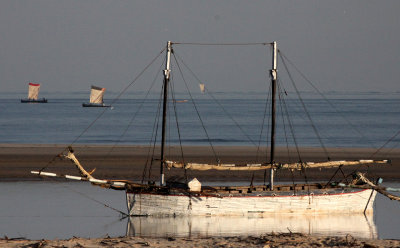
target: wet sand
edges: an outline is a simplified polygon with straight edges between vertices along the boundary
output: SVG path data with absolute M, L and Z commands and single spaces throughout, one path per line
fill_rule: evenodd
M 0 246 L 5 248 L 24 247 L 38 247 L 42 248 L 59 247 L 261 247 L 265 248 L 274 247 L 400 247 L 400 240 L 367 240 L 357 239 L 349 235 L 342 237 L 312 236 L 296 233 L 276 234 L 272 233 L 256 237 L 220 237 L 204 238 L 200 237 L 184 238 L 174 238 L 170 237 L 162 238 L 118 237 L 120 238 L 104 238 L 92 239 L 74 238 L 66 240 L 18 240 L 0 239 Z
M 151 167 L 147 155 L 153 151 L 146 146 L 119 146 L 115 147 L 103 145 L 74 145 L 74 149 L 77 157 L 85 168 L 89 171 L 96 169 L 93 175 L 98 178 L 111 179 L 125 179 L 141 181 L 147 160 L 147 168 Z M 67 145 L 7 144 L 0 144 L 0 180 L 29 180 L 38 179 L 38 176 L 31 174 L 30 171 L 43 169 L 46 171 L 64 174 L 78 175 L 75 166 L 68 160 L 58 158 L 57 155 L 65 149 Z M 184 146 L 185 162 L 195 162 L 216 163 L 217 159 L 224 163 L 236 163 L 265 162 L 265 150 L 257 153 L 257 149 L 252 147 L 226 146 L 214 147 L 215 155 L 211 148 L 200 146 Z M 373 159 L 390 159 L 392 164 L 355 167 L 343 167 L 343 172 L 346 176 L 356 169 L 367 171 L 370 178 L 382 177 L 386 181 L 400 181 L 400 148 L 391 150 L 383 150 L 373 157 Z M 251 180 L 254 172 L 214 171 L 203 171 L 199 172 L 188 170 L 189 177 L 196 177 L 201 181 L 225 181 L 229 180 L 242 181 Z M 340 160 L 369 159 L 376 150 L 368 148 L 328 148 L 329 157 L 334 160 Z M 293 172 L 295 180 L 304 180 L 305 176 L 310 180 L 327 180 L 335 173 L 336 168 L 330 169 L 307 169 L 305 174 L 298 171 Z M 312 148 L 300 148 L 301 161 L 327 161 L 328 155 L 322 149 Z M 292 147 L 288 153 L 285 148 L 276 148 L 276 161 L 287 162 L 299 162 L 296 149 Z M 177 145 L 167 150 L 169 160 L 180 160 L 181 149 Z M 151 168 L 151 180 L 158 181 L 159 167 L 160 161 L 155 159 Z M 277 170 L 277 180 L 292 180 L 292 174 L 287 170 Z M 173 176 L 183 176 L 182 169 L 172 169 L 166 172 L 167 178 Z M 264 173 L 260 171 L 254 175 L 254 181 L 263 181 Z M 159 150 L 157 147 L 154 153 L 158 159 Z M 335 177 L 343 178 L 342 173 L 338 172 Z

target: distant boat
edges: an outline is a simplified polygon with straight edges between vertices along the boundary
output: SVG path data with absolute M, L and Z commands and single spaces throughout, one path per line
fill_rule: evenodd
M 44 98 L 38 99 L 38 95 L 40 90 L 40 84 L 33 83 L 29 83 L 29 85 L 28 98 L 24 99 L 21 99 L 21 103 L 47 103 L 47 99 Z
M 91 85 L 90 103 L 83 103 L 82 106 L 85 107 L 111 107 L 111 105 L 108 105 L 104 104 L 103 99 L 103 98 L 106 88 L 95 86 Z
M 202 83 L 199 84 L 199 85 L 201 92 L 201 93 L 205 93 L 205 85 Z

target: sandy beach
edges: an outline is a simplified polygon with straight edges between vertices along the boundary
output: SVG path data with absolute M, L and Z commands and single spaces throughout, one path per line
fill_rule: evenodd
M 78 237 L 65 240 L 29 240 L 22 238 L 16 238 L 10 239 L 4 236 L 0 240 L 0 247 L 146 247 L 400 247 L 400 240 L 382 240 L 354 238 L 350 234 L 344 237 L 326 236 L 318 236 L 289 232 L 287 233 L 268 233 L 261 236 L 223 237 L 202 237 L 178 238 L 172 237 L 156 238 L 134 237 L 111 237 L 87 239 Z M 0 180 L 4 181 L 13 180 L 44 180 L 30 173 L 31 170 L 38 170 L 46 166 L 46 171 L 64 174 L 78 175 L 77 170 L 70 161 L 62 160 L 56 156 L 65 149 L 66 145 L 52 145 L 2 144 L 0 148 Z M 96 145 L 76 145 L 74 148 L 76 155 L 88 171 L 96 168 L 94 175 L 98 178 L 139 180 L 141 179 L 149 148 L 145 146 L 120 146 L 116 147 Z M 400 150 L 383 151 L 380 156 L 374 156 L 373 159 L 391 159 L 391 164 L 370 166 L 367 173 L 371 177 L 381 177 L 388 181 L 400 181 Z M 254 161 L 257 156 L 257 150 L 251 147 L 225 147 L 215 147 L 218 158 L 225 163 L 237 163 Z M 250 181 L 254 172 L 210 171 L 194 172 L 189 170 L 189 177 L 196 177 L 201 181 Z M 369 159 L 375 150 L 373 149 L 350 148 L 344 149 L 332 148 L 327 150 L 332 160 L 340 160 Z M 208 147 L 184 147 L 185 161 L 214 162 L 215 158 Z M 325 154 L 321 149 L 311 148 L 301 148 L 302 161 L 323 161 L 327 159 Z M 312 180 L 329 179 L 337 169 L 321 169 L 307 170 L 307 179 Z M 277 148 L 277 160 L 285 162 L 290 161 L 295 162 L 297 153 L 294 149 L 288 154 L 284 148 Z M 179 147 L 173 147 L 168 150 L 168 159 L 176 159 L 181 152 Z M 284 181 L 291 180 L 291 172 L 278 170 L 278 179 Z M 152 180 L 158 181 L 159 161 L 155 161 L 152 170 Z M 166 172 L 167 176 L 183 176 L 182 170 L 172 169 Z M 356 167 L 343 168 L 344 174 L 352 173 Z M 263 173 L 255 173 L 255 180 L 263 181 Z M 304 176 L 297 171 L 295 175 L 297 180 L 304 180 Z M 335 176 L 339 179 L 343 176 L 339 173 Z M 362 167 L 358 169 L 365 171 L 367 167 Z M 159 153 L 157 148 L 155 154 Z
M 107 238 L 90 239 L 74 238 L 66 240 L 38 240 L 8 239 L 6 238 L 0 239 L 0 246 L 5 248 L 28 247 L 46 248 L 57 247 L 85 247 L 89 248 L 96 247 L 114 247 L 118 248 L 127 247 L 260 247 L 264 248 L 281 247 L 368 247 L 372 248 L 379 247 L 400 247 L 400 240 L 370 240 L 357 239 L 349 235 L 342 237 L 313 236 L 297 233 L 276 234 L 272 233 L 263 235 L 259 237 L 222 237 L 204 238 L 200 237 L 186 238 L 172 238 L 174 237 L 158 238 L 124 237 L 113 238 L 105 237 Z
M 23 144 L 1 144 L 0 149 L 0 179 L 5 180 L 22 180 L 39 179 L 36 175 L 30 174 L 31 170 L 39 170 L 45 167 L 45 171 L 66 174 L 77 175 L 77 171 L 72 162 L 56 157 L 65 149 L 67 145 Z M 149 151 L 148 146 L 119 146 L 115 147 L 103 145 L 75 145 L 74 148 L 76 156 L 88 171 L 96 169 L 94 174 L 96 178 L 141 180 Z M 252 147 L 226 146 L 214 147 L 216 157 L 209 147 L 184 146 L 185 162 L 195 162 L 216 163 L 217 159 L 224 163 L 237 163 L 264 162 L 265 151 L 259 151 L 257 160 L 257 149 Z M 382 177 L 386 181 L 393 181 L 400 180 L 400 150 L 395 149 L 388 151 L 383 150 L 373 157 L 373 159 L 391 159 L 391 164 L 355 167 L 343 167 L 344 174 L 352 173 L 356 168 L 364 171 L 368 170 L 369 177 Z M 204 171 L 198 172 L 188 170 L 189 177 L 196 177 L 201 181 L 250 180 L 253 172 Z M 369 159 L 376 149 L 364 148 L 329 148 L 328 152 L 331 160 L 342 160 Z M 302 161 L 325 161 L 329 158 L 322 149 L 312 148 L 300 148 Z M 336 168 L 330 169 L 307 169 L 306 174 L 308 180 L 328 179 L 335 173 Z M 286 149 L 278 148 L 276 154 L 276 160 L 283 162 L 298 162 L 297 151 L 292 147 L 288 154 Z M 175 146 L 168 149 L 168 159 L 174 160 L 180 160 L 181 148 Z M 292 180 L 292 175 L 288 170 L 277 170 L 277 180 Z M 159 161 L 154 160 L 151 172 L 151 180 L 158 181 Z M 166 172 L 167 177 L 174 176 L 183 176 L 182 169 L 172 169 Z M 299 172 L 294 172 L 295 180 L 304 180 L 304 175 Z M 254 180 L 263 181 L 263 173 L 255 173 Z M 157 159 L 159 152 L 158 147 L 155 152 Z M 340 172 L 336 177 L 342 177 Z

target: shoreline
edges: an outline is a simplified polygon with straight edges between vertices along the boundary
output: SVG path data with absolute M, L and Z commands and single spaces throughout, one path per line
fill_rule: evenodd
M 76 156 L 87 171 L 95 169 L 94 177 L 105 179 L 124 179 L 137 181 L 141 180 L 146 163 L 148 159 L 149 147 L 145 145 L 94 145 L 78 144 L 73 147 Z M 68 145 L 56 144 L 0 144 L 0 180 L 35 180 L 40 177 L 30 174 L 30 170 L 39 170 L 45 167 L 45 171 L 66 174 L 77 175 L 77 171 L 74 165 L 68 160 L 58 158 L 57 154 L 61 153 Z M 216 157 L 210 147 L 202 146 L 183 146 L 185 162 L 216 163 L 217 158 L 224 163 L 235 163 L 266 162 L 260 154 L 266 154 L 265 148 L 258 152 L 256 148 L 245 146 L 214 146 Z M 362 171 L 367 171 L 371 177 L 382 177 L 386 181 L 400 181 L 400 149 L 387 149 L 380 152 L 386 156 L 378 155 L 373 159 L 390 159 L 392 164 L 365 166 L 355 166 L 343 167 L 343 171 L 346 175 L 358 168 Z M 194 171 L 188 170 L 188 176 L 197 178 L 201 181 L 228 181 L 232 180 L 241 181 L 251 180 L 253 172 L 247 171 Z M 368 159 L 377 149 L 369 148 L 327 148 L 331 160 L 347 160 Z M 301 147 L 300 151 L 302 161 L 327 161 L 327 156 L 321 148 Z M 306 169 L 307 180 L 328 180 L 336 172 L 337 168 L 329 169 Z M 276 160 L 284 162 L 298 162 L 297 151 L 294 147 L 289 148 L 289 154 L 286 148 L 276 147 Z M 304 180 L 304 176 L 299 172 L 294 172 L 294 178 L 288 170 L 277 170 L 277 178 L 284 180 Z M 167 147 L 168 159 L 175 160 L 180 160 L 181 150 L 179 146 Z M 158 181 L 159 167 L 160 162 L 157 160 L 153 162 L 151 173 L 151 180 Z M 173 169 L 165 171 L 167 176 L 183 176 L 182 169 Z M 263 181 L 265 173 L 261 172 L 254 175 L 254 181 Z M 159 156 L 159 147 L 155 147 L 155 159 Z
M 344 237 L 336 236 L 319 236 L 288 232 L 290 233 L 277 233 L 265 234 L 258 237 L 250 236 L 228 237 L 201 237 L 179 238 L 170 237 L 160 238 L 124 237 L 109 238 L 111 237 L 90 239 L 82 238 L 73 238 L 65 240 L 40 240 L 10 239 L 4 238 L 0 239 L 0 246 L 5 248 L 20 247 L 101 247 L 105 246 L 110 247 L 189 247 L 265 247 L 263 248 L 272 247 L 400 247 L 400 240 L 389 239 L 385 240 L 369 239 L 357 239 L 348 234 Z

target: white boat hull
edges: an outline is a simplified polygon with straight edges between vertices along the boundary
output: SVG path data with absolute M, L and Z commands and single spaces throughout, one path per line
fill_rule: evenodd
M 343 191 L 339 193 L 331 194 L 319 194 L 316 192 L 309 195 L 301 195 L 303 196 L 291 195 L 249 196 L 224 196 L 220 197 L 210 196 L 190 196 L 182 194 L 126 193 L 129 213 L 132 216 L 168 216 L 185 215 L 208 216 L 234 215 L 239 216 L 260 216 L 274 214 L 296 213 L 305 214 L 325 214 L 338 213 L 342 214 L 359 213 L 363 213 L 365 209 L 367 213 L 372 213 L 376 192 L 369 189 L 361 189 L 348 192 Z

